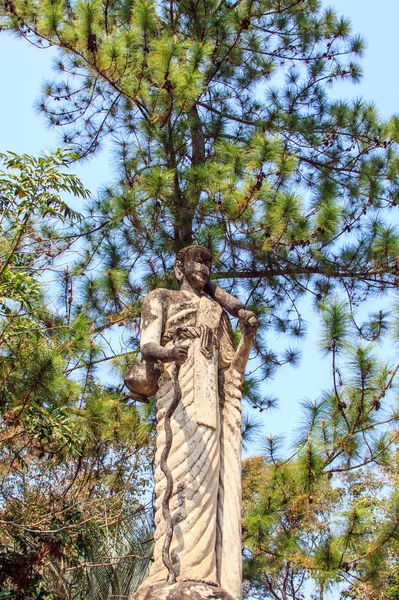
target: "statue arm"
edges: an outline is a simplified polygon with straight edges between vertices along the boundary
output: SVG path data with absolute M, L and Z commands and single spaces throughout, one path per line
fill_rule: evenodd
M 182 362 L 187 358 L 188 349 L 178 345 L 168 349 L 162 346 L 161 342 L 164 325 L 164 313 L 167 306 L 167 298 L 165 294 L 165 290 L 155 290 L 146 296 L 143 302 L 141 317 L 141 340 L 140 347 L 142 356 L 145 361 L 152 363 L 165 363 L 173 361 Z
M 205 292 L 206 292 L 215 300 L 230 314 L 234 317 L 239 317 L 239 311 L 245 308 L 244 304 L 239 300 L 224 290 L 214 284 L 209 280 L 205 288 Z
M 255 314 L 249 311 L 241 310 L 239 315 L 240 319 L 241 338 L 230 366 L 237 371 L 243 376 L 245 371 L 246 365 L 248 361 L 254 337 L 259 324 Z
M 141 335 L 140 348 L 144 360 L 150 362 L 166 362 L 167 349 L 161 346 L 161 342 L 163 326 L 163 305 L 166 299 L 159 290 L 155 290 L 147 295 L 143 302 L 141 314 Z
M 245 305 L 238 299 L 216 285 L 209 281 L 205 287 L 205 291 L 225 309 L 230 314 L 234 317 L 238 318 L 242 321 L 248 322 L 251 326 L 256 328 L 258 325 L 257 317 L 253 312 L 245 309 Z
M 259 324 L 256 315 L 251 311 L 246 310 L 244 304 L 238 299 L 214 284 L 209 280 L 204 290 L 228 312 L 233 316 L 239 318 L 241 331 L 241 339 L 235 353 L 231 366 L 243 375 L 248 361 L 253 339 Z

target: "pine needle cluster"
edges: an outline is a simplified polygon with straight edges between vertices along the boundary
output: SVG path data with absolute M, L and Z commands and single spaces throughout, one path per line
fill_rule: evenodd
M 97 374 L 102 365 L 111 363 L 119 375 L 137 356 L 140 306 L 144 294 L 156 287 L 176 287 L 172 268 L 176 251 L 192 242 L 208 246 L 214 255 L 213 279 L 237 295 L 260 316 L 261 325 L 254 347 L 254 374 L 247 378 L 243 395 L 260 411 L 275 405 L 275 399 L 262 396 L 260 384 L 287 363 L 298 364 L 298 352 L 289 345 L 290 338 L 300 342 L 307 330 L 301 301 L 311 297 L 325 327 L 320 350 L 331 359 L 332 385 L 318 401 L 304 403 L 304 421 L 292 461 L 278 455 L 278 440 L 269 440 L 268 458 L 253 468 L 259 476 L 246 503 L 245 536 L 252 591 L 260 596 L 286 582 L 283 592 L 299 598 L 304 581 L 311 575 L 319 584 L 320 595 L 330 583 L 348 578 L 354 595 L 356 576 L 363 586 L 377 585 L 377 564 L 395 564 L 395 498 L 385 476 L 395 481 L 397 408 L 392 393 L 398 367 L 379 364 L 371 344 L 399 326 L 379 308 L 361 327 L 354 319 L 358 305 L 397 289 L 399 241 L 394 215 L 399 201 L 399 118 L 381 119 L 375 106 L 363 100 L 332 100 L 328 90 L 339 81 L 359 82 L 364 41 L 352 32 L 350 23 L 317 0 L 183 0 L 171 2 L 144 0 L 0 0 L 1 27 L 41 47 L 58 47 L 55 79 L 46 83 L 38 107 L 51 125 L 63 131 L 63 142 L 82 160 L 110 142 L 116 168 L 116 178 L 91 199 L 82 220 L 49 190 L 69 191 L 83 200 L 87 196 L 75 179 L 51 178 L 46 187 L 33 175 L 64 161 L 62 153 L 37 162 L 13 156 L 22 177 L 16 181 L 4 175 L 5 199 L 1 198 L 5 229 L 0 245 L 5 262 L 0 281 L 3 392 L 5 451 L 3 474 L 12 517 L 5 519 L 8 539 L 17 539 L 15 563 L 29 550 L 23 545 L 28 538 L 35 557 L 53 553 L 60 588 L 71 583 L 60 571 L 67 543 L 25 536 L 28 521 L 35 533 L 51 511 L 31 517 L 42 490 L 57 503 L 66 496 L 74 510 L 78 489 L 84 510 L 100 511 L 98 502 L 122 502 L 125 481 L 142 463 L 141 449 L 148 441 L 153 405 L 145 416 L 125 401 L 120 385 L 104 385 Z M 372 483 L 367 474 L 374 465 L 387 499 L 369 489 L 367 511 L 354 490 Z M 34 490 L 23 472 L 27 465 L 37 472 L 44 456 L 53 478 L 40 476 Z M 62 305 L 45 294 L 51 272 L 62 289 Z M 287 347 L 279 352 L 265 337 L 266 330 L 285 339 Z M 245 426 L 247 433 L 255 432 L 256 421 L 250 417 Z M 81 561 L 80 534 L 73 534 Z M 47 226 L 34 221 L 41 215 Z
M 95 378 L 92 363 L 103 352 L 89 316 L 83 312 L 76 313 L 71 306 L 72 284 L 66 267 L 79 248 L 81 216 L 69 207 L 65 199 L 66 194 L 87 199 L 88 192 L 77 178 L 66 170 L 72 158 L 70 153 L 61 150 L 37 159 L 10 153 L 1 155 L 3 168 L 0 172 L 1 265 L 0 270 L 0 540 L 0 576 L 1 598 L 8 599 L 36 598 L 43 600 L 62 597 L 87 598 L 87 564 L 107 561 L 107 553 L 103 548 L 106 531 L 119 531 L 128 511 L 138 510 L 143 501 L 150 461 L 151 427 L 135 406 L 127 404 L 121 387 L 102 384 Z

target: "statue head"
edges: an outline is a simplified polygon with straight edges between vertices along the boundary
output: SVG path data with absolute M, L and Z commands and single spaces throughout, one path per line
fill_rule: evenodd
M 209 281 L 212 261 L 212 256 L 209 250 L 203 247 L 193 245 L 184 248 L 177 253 L 175 264 L 175 274 L 181 286 L 185 283 L 189 285 L 194 291 L 201 292 Z

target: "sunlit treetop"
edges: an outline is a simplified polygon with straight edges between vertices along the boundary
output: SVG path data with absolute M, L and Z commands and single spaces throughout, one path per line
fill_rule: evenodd
M 341 287 L 354 305 L 372 293 L 396 286 L 398 238 L 389 213 L 397 205 L 399 164 L 396 147 L 399 131 L 397 118 L 382 123 L 374 106 L 361 100 L 349 101 L 329 98 L 329 89 L 339 80 L 359 81 L 362 72 L 357 61 L 365 50 L 361 37 L 352 34 L 350 23 L 315 0 L 282 1 L 122 2 L 40 0 L 35 2 L 2 0 L 2 24 L 40 46 L 56 46 L 60 49 L 55 80 L 46 84 L 39 105 L 51 124 L 61 129 L 65 143 L 84 157 L 100 148 L 104 138 L 113 139 L 119 178 L 102 191 L 84 224 L 88 245 L 84 261 L 102 269 L 95 285 L 87 281 L 92 317 L 105 321 L 140 299 L 144 291 L 160 285 L 174 286 L 171 267 L 176 250 L 195 241 L 210 248 L 215 256 L 213 276 L 239 286 L 242 298 L 268 315 L 263 321 L 298 336 L 302 331 L 302 320 L 297 313 L 297 300 L 308 291 L 317 302 Z

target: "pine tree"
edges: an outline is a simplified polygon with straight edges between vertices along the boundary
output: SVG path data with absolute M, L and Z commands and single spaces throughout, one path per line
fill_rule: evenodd
M 13 600 L 67 598 L 73 593 L 75 599 L 87 597 L 86 564 L 108 561 L 108 553 L 95 550 L 102 547 L 107 534 L 119 528 L 127 516 L 138 512 L 147 478 L 150 428 L 135 407 L 126 403 L 121 387 L 100 383 L 94 376 L 94 361 L 103 351 L 87 314 L 71 315 L 72 283 L 65 265 L 79 249 L 79 215 L 68 206 L 65 196 L 72 194 L 77 198 L 88 198 L 88 192 L 77 178 L 66 170 L 73 156 L 59 149 L 55 154 L 38 158 L 10 153 L 0 155 L 4 168 L 0 172 L 0 252 L 2 259 L 0 270 L 0 574 L 1 598 Z
M 60 48 L 57 79 L 45 86 L 40 106 L 52 125 L 63 127 L 64 141 L 84 157 L 98 149 L 107 134 L 114 138 L 120 180 L 105 189 L 92 207 L 92 224 L 85 230 L 90 244 L 82 268 L 91 260 L 106 265 L 95 284 L 88 280 L 86 294 L 95 318 L 106 324 L 127 314 L 135 315 L 143 291 L 160 284 L 172 286 L 171 267 L 175 250 L 194 241 L 210 247 L 215 255 L 215 277 L 230 285 L 240 285 L 246 300 L 261 313 L 268 312 L 263 322 L 296 336 L 301 335 L 304 323 L 295 313 L 297 301 L 306 294 L 321 300 L 339 287 L 354 304 L 374 293 L 396 286 L 398 241 L 389 217 L 398 200 L 397 118 L 382 123 L 374 106 L 363 101 L 330 100 L 328 90 L 336 81 L 358 81 L 362 73 L 357 62 L 365 46 L 360 37 L 352 34 L 349 23 L 316 0 L 273 0 L 226 2 L 126 2 L 82 0 L 78 2 L 8 0 L 2 3 L 3 25 L 40 46 L 54 45 Z M 264 376 L 282 361 L 259 342 Z
M 262 320 L 255 347 L 256 379 L 247 378 L 245 396 L 261 410 L 275 402 L 261 396 L 257 386 L 282 364 L 299 360 L 294 351 L 278 352 L 266 344 L 265 329 L 299 339 L 306 332 L 301 300 L 312 298 L 326 325 L 322 350 L 332 358 L 333 386 L 320 401 L 304 406 L 307 422 L 295 461 L 284 469 L 275 458 L 272 441 L 267 469 L 276 467 L 288 488 L 298 531 L 281 534 L 276 519 L 287 498 L 276 488 L 270 515 L 266 502 L 255 510 L 261 515 L 260 550 L 256 545 L 255 521 L 248 520 L 247 550 L 256 554 L 251 577 L 258 577 L 257 560 L 264 568 L 264 541 L 299 552 L 301 560 L 290 565 L 293 589 L 310 570 L 318 572 L 320 589 L 343 576 L 359 558 L 367 565 L 369 539 L 352 527 L 349 512 L 338 543 L 340 554 L 323 535 L 317 552 L 306 563 L 303 542 L 310 527 L 320 527 L 320 514 L 333 515 L 331 508 L 315 501 L 335 495 L 329 476 L 389 460 L 394 437 L 384 433 L 378 411 L 395 379 L 396 370 L 378 365 L 366 340 L 378 341 L 390 328 L 382 311 L 371 316 L 364 325 L 351 330 L 357 305 L 397 287 L 398 234 L 391 217 L 398 203 L 399 163 L 397 149 L 399 122 L 396 117 L 382 122 L 374 105 L 361 100 L 332 100 L 327 93 L 336 81 L 359 81 L 364 42 L 351 32 L 350 23 L 316 0 L 214 0 L 170 2 L 95 0 L 1 0 L 2 26 L 40 46 L 58 46 L 57 78 L 45 86 L 39 107 L 54 127 L 62 127 L 64 142 L 82 159 L 99 150 L 107 137 L 113 140 L 118 176 L 90 205 L 85 220 L 77 224 L 81 256 L 73 260 L 64 279 L 70 325 L 84 316 L 96 338 L 68 368 L 68 382 L 84 371 L 88 384 L 94 385 L 91 425 L 99 439 L 120 392 L 98 405 L 98 387 L 93 383 L 96 364 L 111 359 L 124 370 L 126 348 L 137 353 L 139 311 L 143 294 L 157 286 L 175 286 L 172 270 L 175 251 L 193 242 L 208 246 L 214 254 L 213 278 L 242 297 Z M 352 349 L 352 378 L 341 385 L 339 358 L 353 332 L 366 343 Z M 312 504 L 319 512 L 302 514 L 302 508 Z M 376 527 L 374 540 L 385 540 L 382 530 Z M 396 411 L 388 420 L 394 428 Z M 345 493 L 353 500 L 348 482 Z M 102 335 L 103 351 L 97 348 Z
M 395 355 L 382 362 L 374 342 L 357 341 L 347 304 L 335 301 L 321 306 L 323 327 L 320 345 L 331 358 L 331 386 L 316 400 L 307 400 L 302 402 L 302 422 L 295 435 L 295 442 L 289 461 L 283 451 L 281 438 L 270 437 L 265 445 L 264 456 L 248 459 L 244 464 L 244 541 L 249 597 L 283 599 L 303 598 L 303 581 L 313 580 L 317 590 L 315 598 L 323 598 L 325 593 L 335 585 L 346 598 L 376 600 L 395 599 L 399 550 L 398 487 L 398 435 L 399 409 L 397 392 L 399 364 Z M 398 315 L 394 313 L 384 324 L 392 332 L 391 343 L 397 346 Z

